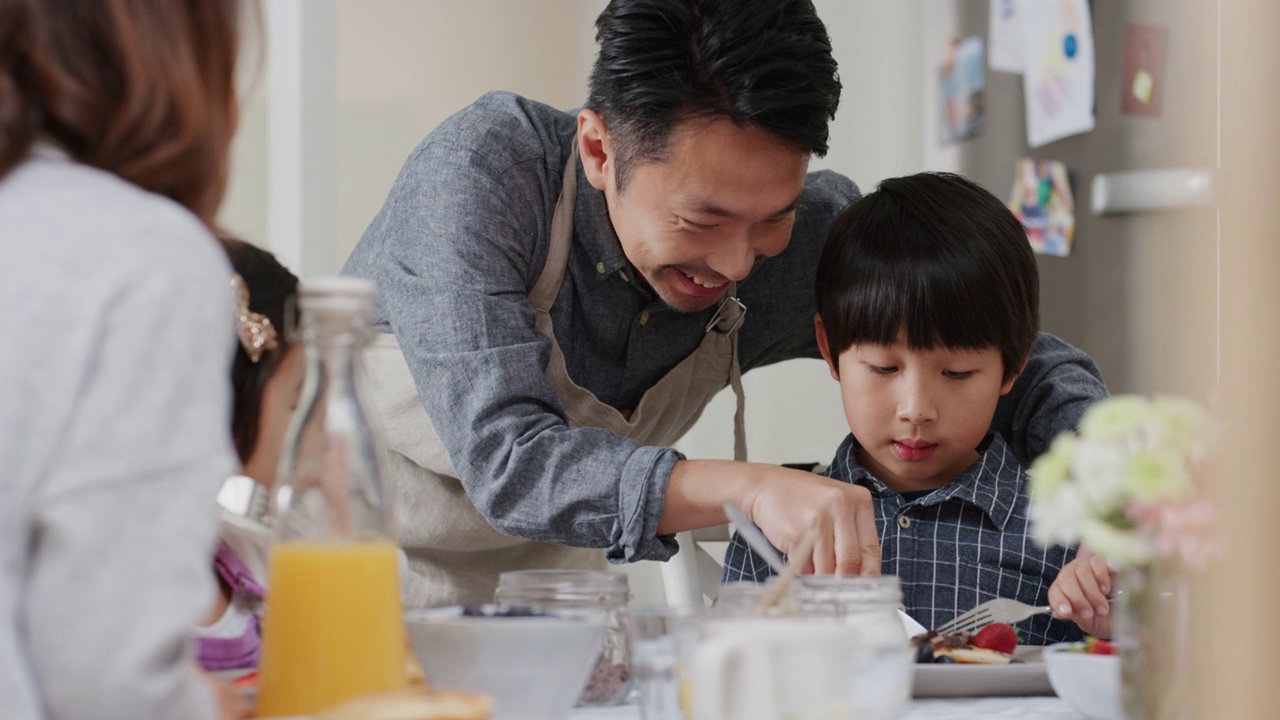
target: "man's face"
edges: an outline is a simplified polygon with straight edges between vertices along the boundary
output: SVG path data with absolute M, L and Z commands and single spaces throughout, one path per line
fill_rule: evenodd
M 673 132 L 665 162 L 639 162 L 631 167 L 621 193 L 617 190 L 615 164 L 605 163 L 602 174 L 610 218 L 624 252 L 634 269 L 670 307 L 692 313 L 714 306 L 725 293 L 730 282 L 744 279 L 757 261 L 780 254 L 788 244 L 809 161 L 809 153 L 761 130 L 739 127 L 726 120 L 688 120 Z

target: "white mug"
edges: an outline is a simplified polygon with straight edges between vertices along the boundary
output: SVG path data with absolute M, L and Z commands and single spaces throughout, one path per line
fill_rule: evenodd
M 785 618 L 735 618 L 709 622 L 692 655 L 689 680 L 693 714 L 691 720 L 779 720 L 784 717 L 818 717 L 840 720 L 853 717 L 852 680 L 857 661 L 856 631 L 839 622 Z

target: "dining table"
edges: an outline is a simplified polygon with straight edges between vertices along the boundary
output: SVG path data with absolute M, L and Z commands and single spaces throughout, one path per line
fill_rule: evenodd
M 1028 697 L 980 697 L 915 699 L 910 702 L 900 720 L 1087 720 L 1062 700 L 1054 696 L 1032 696 Z M 626 703 L 608 707 L 579 707 L 570 712 L 569 720 L 640 720 L 639 706 L 635 704 L 634 695 Z

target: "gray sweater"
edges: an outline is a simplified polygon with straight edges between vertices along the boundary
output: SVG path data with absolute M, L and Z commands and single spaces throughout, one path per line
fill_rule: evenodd
M 228 264 L 206 229 L 180 206 L 43 147 L 0 182 L 0 719 L 191 720 L 214 717 L 213 697 L 195 674 L 186 635 L 208 610 L 214 591 L 210 563 L 216 535 L 216 491 L 235 463 L 229 439 L 229 362 L 234 340 Z

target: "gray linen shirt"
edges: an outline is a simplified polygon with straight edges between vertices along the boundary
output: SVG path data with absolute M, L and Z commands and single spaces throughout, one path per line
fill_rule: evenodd
M 342 272 L 374 280 L 383 298 L 374 320 L 381 331 L 396 333 L 421 397 L 471 500 L 498 531 L 533 540 L 605 549 L 613 562 L 668 558 L 676 549 L 673 539 L 656 534 L 670 472 L 680 455 L 671 448 L 647 447 L 596 428 L 570 428 L 560 401 L 544 377 L 551 343 L 534 329 L 534 310 L 527 297 L 541 272 L 548 254 L 550 224 L 576 128 L 575 115 L 508 93 L 489 93 L 442 123 L 410 154 L 383 207 L 357 245 Z M 697 346 L 712 312 L 684 313 L 670 309 L 633 275 L 608 216 L 603 194 L 586 183 L 579 165 L 574 241 L 564 282 L 550 316 L 571 377 L 606 403 L 626 413 L 649 387 Z M 748 312 L 738 340 L 742 371 L 792 358 L 819 357 L 813 330 L 815 267 L 830 221 L 860 192 L 851 180 L 828 170 L 809 174 L 787 250 L 759 264 L 738 289 Z M 998 409 L 996 426 L 1022 456 L 1044 450 L 1055 431 L 1073 426 L 1088 403 L 1106 393 L 1096 368 L 1084 354 L 1066 346 L 1034 355 L 1024 375 Z

